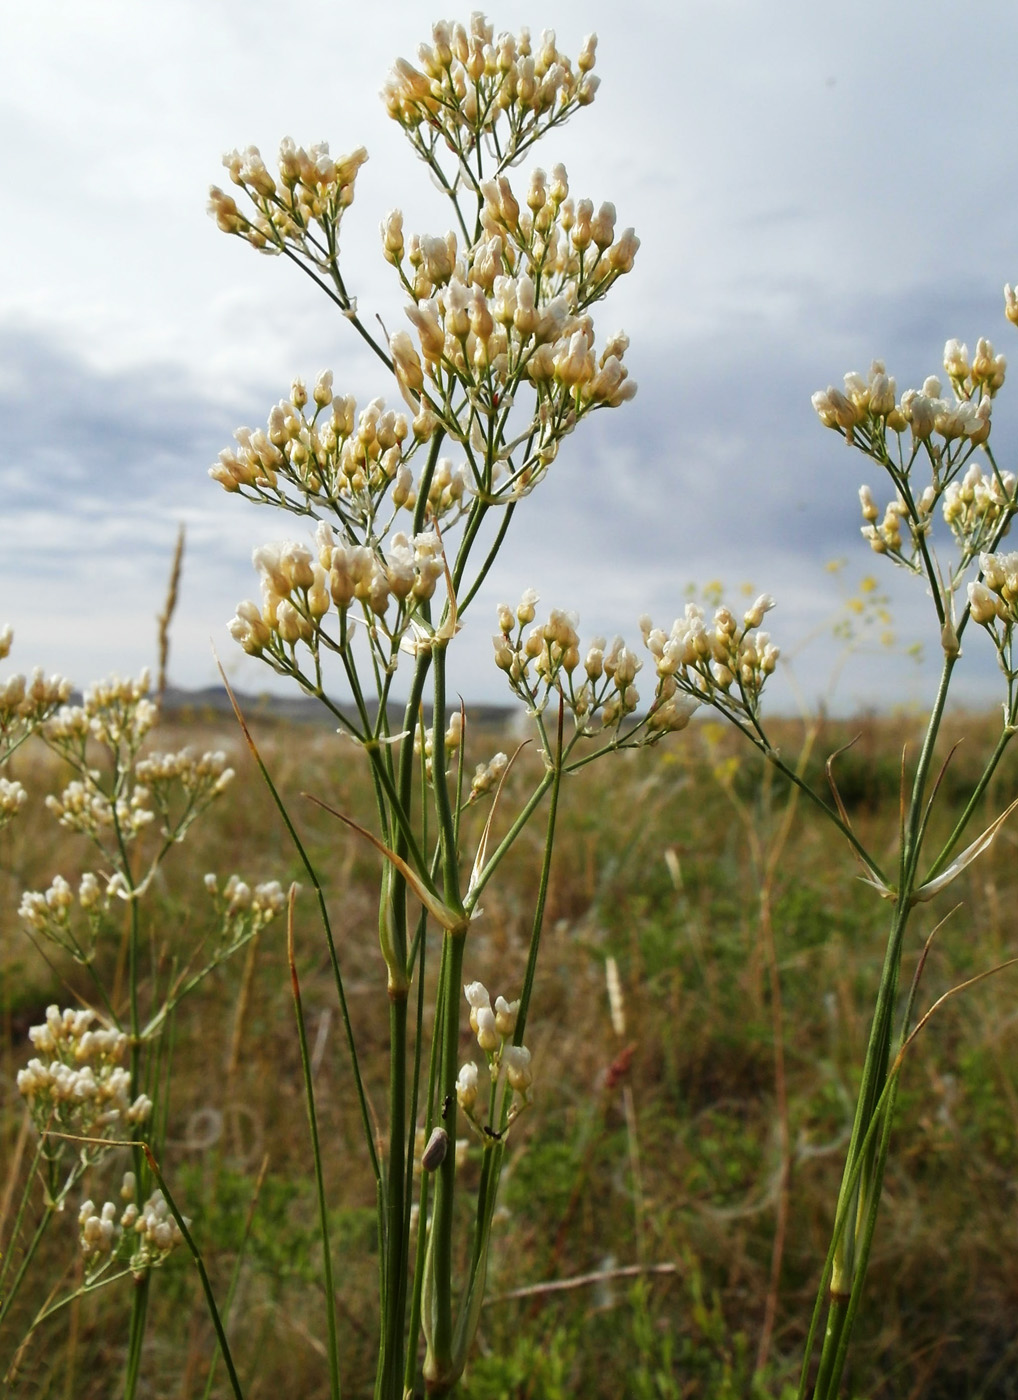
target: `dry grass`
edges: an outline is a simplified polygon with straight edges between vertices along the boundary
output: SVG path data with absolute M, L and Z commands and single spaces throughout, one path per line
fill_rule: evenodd
M 567 784 L 540 979 L 531 1014 L 538 1100 L 513 1134 L 479 1346 L 464 1388 L 469 1397 L 779 1397 L 792 1381 L 830 1225 L 870 1002 L 878 979 L 885 915 L 826 826 L 800 805 L 763 904 L 754 859 L 775 838 L 787 798 L 748 756 L 701 724 L 668 747 L 588 771 Z M 1015 1168 L 1018 1104 L 1015 972 L 992 978 L 947 1005 L 923 1034 L 907 1069 L 868 1295 L 845 1393 L 856 1396 L 999 1400 L 1018 1394 Z M 214 975 L 177 1016 L 167 1175 L 225 1293 L 261 1162 L 268 1161 L 230 1325 L 248 1397 L 326 1395 L 323 1308 L 299 1064 L 281 930 L 273 924 L 256 947 L 243 1003 L 244 956 Z M 369 812 L 367 789 L 349 748 L 325 732 L 263 726 L 259 741 L 325 874 L 368 1087 L 380 1115 L 387 1081 L 386 1000 L 375 932 L 375 854 L 298 794 L 308 789 L 344 811 Z M 374 1201 L 327 960 L 310 898 L 299 901 L 298 956 L 314 1054 L 334 1225 L 346 1395 L 370 1395 L 376 1299 Z M 12 914 L 21 890 L 73 875 L 84 851 L 52 823 L 38 798 L 57 778 L 38 749 L 15 766 L 36 801 L 0 838 L 0 1058 L 0 1197 L 18 1171 L 23 1118 L 12 1078 L 29 1053 L 25 1033 L 51 999 L 67 1004 L 85 990 L 73 966 L 49 962 L 27 943 Z M 168 868 L 150 943 L 157 963 L 184 951 L 200 933 L 204 871 L 288 881 L 301 873 L 276 815 L 232 729 L 195 718 L 160 739 L 236 749 L 238 781 Z M 1016 841 L 1006 830 L 990 855 L 952 888 L 964 902 L 936 938 L 919 995 L 923 1008 L 954 983 L 1015 953 Z M 115 1287 L 66 1312 L 31 1343 L 14 1394 L 88 1398 L 115 1393 L 125 1343 L 126 1295 Z M 857 729 L 861 736 L 836 769 L 853 820 L 879 850 L 895 840 L 901 753 L 918 729 L 908 716 L 829 727 L 817 741 L 815 769 Z M 149 1395 L 201 1397 L 214 1344 L 192 1269 L 180 1258 L 156 1276 L 145 1374 Z M 540 833 L 534 832 L 507 862 L 467 948 L 468 975 L 510 995 L 521 980 Z M 49 1289 L 76 1276 L 73 1219 L 53 1232 L 21 1320 Z M 952 728 L 967 737 L 943 784 L 952 801 L 970 753 L 984 752 L 994 721 L 960 715 Z M 753 1375 L 768 1308 L 784 1168 L 789 1202 L 765 1372 Z M 613 1032 L 603 977 L 606 956 L 618 959 L 626 1002 L 626 1035 Z M 776 1098 L 772 953 L 784 1011 L 784 1121 Z M 1012 760 L 997 775 L 986 812 L 998 811 L 1018 785 Z M 541 1282 L 586 1277 L 572 1289 L 507 1296 Z M 124 1164 L 110 1160 L 88 1189 L 97 1199 Z M 0 1370 L 20 1332 L 17 1317 L 0 1343 Z M 625 1266 L 662 1264 L 675 1271 L 615 1276 Z M 920 926 L 925 936 L 949 908 L 936 902 Z M 490 736 L 472 736 L 477 759 L 490 755 Z

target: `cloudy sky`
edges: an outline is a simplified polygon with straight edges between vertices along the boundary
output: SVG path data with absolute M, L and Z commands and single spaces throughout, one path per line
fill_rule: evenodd
M 514 2 L 489 15 L 497 28 L 555 27 L 561 48 L 574 55 L 589 28 L 599 32 L 597 102 L 544 144 L 541 163 L 566 162 L 575 194 L 611 200 L 643 239 L 635 269 L 600 312 L 600 331 L 628 330 L 638 399 L 570 438 L 461 640 L 457 687 L 472 698 L 499 698 L 486 612 L 534 584 L 547 604 L 580 608 L 583 632 L 634 633 L 641 612 L 668 626 L 692 584 L 749 582 L 780 600 L 769 621 L 807 696 L 824 694 L 839 651 L 826 633 L 844 595 L 871 569 L 891 594 L 900 644 L 931 637 L 922 586 L 896 578 L 861 544 L 856 493 L 860 480 L 883 484 L 812 415 L 810 392 L 881 356 L 903 388 L 938 370 L 945 338 L 987 335 L 1014 357 L 1000 287 L 1018 278 L 1015 216 L 1018 7 L 992 0 L 967 24 L 941 0 L 858 0 L 850 9 L 822 0 L 628 0 Z M 238 600 L 255 592 L 251 546 L 301 527 L 223 494 L 206 472 L 239 423 L 259 424 L 293 378 L 333 367 L 339 391 L 393 397 L 342 321 L 296 270 L 219 233 L 204 211 L 208 184 L 225 180 L 220 153 L 254 142 L 271 158 L 282 135 L 371 152 L 344 228 L 347 278 L 361 305 L 399 324 L 399 301 L 378 247 L 378 219 L 399 204 L 410 228 L 442 233 L 449 219 L 376 95 L 392 60 L 429 35 L 431 10 L 405 0 L 374 6 L 315 0 L 290 7 L 263 0 L 0 0 L 0 117 L 7 195 L 0 235 L 0 617 L 16 627 L 15 661 L 88 679 L 149 663 L 175 531 L 187 524 L 187 558 L 170 668 L 176 684 L 199 687 L 214 680 L 213 640 L 247 690 L 271 684 L 269 670 L 238 656 L 223 627 Z M 921 701 L 930 688 L 931 641 L 927 666 L 862 654 L 841 672 L 839 707 Z M 981 637 L 971 637 L 963 696 L 992 701 L 996 670 Z M 1006 389 L 994 415 L 998 461 L 1011 464 L 1016 418 Z

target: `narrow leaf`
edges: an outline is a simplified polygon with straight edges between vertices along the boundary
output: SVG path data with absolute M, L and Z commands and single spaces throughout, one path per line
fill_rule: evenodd
M 444 903 L 435 890 L 418 875 L 408 863 L 369 830 L 312 794 L 304 793 L 307 798 L 365 838 L 397 869 L 420 902 L 441 927 L 451 933 L 462 932 L 467 924 L 463 913 L 452 909 Z
M 1014 800 L 996 820 L 947 867 L 940 875 L 924 884 L 912 894 L 912 903 L 928 901 L 945 888 L 969 865 L 990 847 L 1000 827 L 1018 806 L 1018 799 Z

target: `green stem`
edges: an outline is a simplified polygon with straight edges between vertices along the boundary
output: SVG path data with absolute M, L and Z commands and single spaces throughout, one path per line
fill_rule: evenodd
M 288 913 L 288 930 L 287 951 L 305 1091 L 305 1099 L 312 1148 L 322 1248 L 328 1344 L 330 1387 L 330 1400 L 339 1400 L 341 1392 L 336 1317 L 336 1303 L 333 1276 L 330 1232 L 312 1072 L 298 976 L 296 968 L 293 934 L 293 903 L 296 887 L 291 887 L 290 905 Z
M 881 1191 L 895 1097 L 892 1092 L 885 1104 L 895 1002 L 903 946 L 920 852 L 924 799 L 955 660 L 953 656 L 945 655 L 940 683 L 918 761 L 902 835 L 901 884 L 882 969 L 836 1216 L 845 1219 L 833 1251 L 828 1315 L 813 1400 L 835 1400 L 864 1280 Z M 885 1116 L 879 1145 L 872 1137 L 879 1111 Z
M 406 1051 L 407 997 L 405 990 L 389 999 L 390 1040 L 389 1101 L 390 1122 L 388 1159 L 384 1195 L 382 1301 L 382 1344 L 375 1392 L 376 1400 L 400 1400 L 402 1390 L 408 1224 L 405 1213 L 406 1093 Z
M 514 1034 L 514 1045 L 522 1045 L 535 977 L 550 877 L 558 804 L 561 785 L 564 718 L 564 702 L 560 699 L 557 736 L 556 764 L 551 774 L 551 792 L 542 863 L 527 963 Z
M 438 1170 L 435 1202 L 428 1248 L 431 1254 L 433 1311 L 431 1322 L 429 1352 L 425 1366 L 425 1377 L 430 1389 L 440 1394 L 453 1371 L 452 1272 L 452 1234 L 456 1156 L 456 1115 L 451 1112 L 445 1122 L 449 1138 L 445 1157 Z M 442 1031 L 441 1064 L 439 1093 L 442 1100 L 455 1103 L 459 1044 L 459 1000 L 465 939 L 460 933 L 444 935 L 445 960 L 443 987 L 445 1010 Z

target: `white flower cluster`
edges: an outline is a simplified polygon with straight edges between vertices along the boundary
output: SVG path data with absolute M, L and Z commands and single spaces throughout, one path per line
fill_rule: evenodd
M 1016 477 L 1010 472 L 983 471 L 976 463 L 972 463 L 963 477 L 949 483 L 943 495 L 942 504 L 943 516 L 959 543 L 971 554 L 979 552 L 983 544 L 996 534 L 1010 514 L 1015 497 Z
M 116 874 L 102 884 L 94 873 L 88 871 L 82 876 L 76 897 L 67 881 L 60 875 L 55 876 L 47 891 L 24 891 L 19 907 L 19 916 L 32 934 L 46 937 L 78 959 L 87 961 L 93 950 L 102 919 L 114 899 L 126 897 L 128 892 L 123 876 Z M 84 918 L 85 929 L 80 928 L 81 920 L 74 916 L 76 903 Z
M 27 797 L 27 792 L 20 782 L 0 777 L 0 830 L 17 814 Z
M 143 791 L 162 818 L 161 832 L 168 840 L 180 839 L 186 829 L 210 803 L 223 794 L 235 776 L 234 770 L 228 766 L 225 752 L 217 750 L 198 754 L 188 747 L 173 753 L 155 753 L 138 762 L 135 768 L 135 777 L 140 786 L 135 788 L 133 796 Z
M 597 354 L 589 305 L 603 297 L 617 278 L 631 269 L 640 242 L 631 228 L 614 241 L 615 208 L 606 202 L 596 214 L 590 200 L 571 200 L 565 168 L 558 165 L 550 181 L 543 170 L 534 171 L 522 210 L 505 176 L 483 183 L 479 240 L 462 250 L 453 231 L 440 238 L 412 235 L 405 244 L 401 211 L 393 210 L 382 223 L 383 246 L 413 301 L 406 312 L 417 334 L 417 345 L 405 330 L 391 335 L 389 347 L 401 391 L 418 416 L 433 414 L 449 434 L 463 442 L 484 437 L 483 419 L 502 421 L 522 382 L 537 391 L 537 410 L 529 424 L 517 423 L 515 440 L 501 452 L 510 469 L 495 498 L 510 499 L 530 490 L 556 455 L 558 441 L 592 408 L 620 406 L 637 392 L 623 361 L 629 341 L 618 333 Z M 466 386 L 472 411 L 466 424 L 450 408 L 456 384 Z M 512 464 L 512 447 L 526 442 L 525 460 Z M 486 493 L 494 493 L 495 474 L 477 485 Z
M 353 203 L 356 175 L 368 156 L 363 147 L 337 159 L 331 156 L 327 142 L 318 143 L 306 151 L 287 136 L 279 146 L 278 179 L 267 168 L 257 147 L 226 153 L 222 159 L 234 184 L 242 188 L 256 209 L 251 219 L 240 211 L 234 198 L 216 186 L 211 187 L 208 209 L 221 231 L 242 237 L 260 251 L 275 254 L 290 248 L 323 270 L 334 266 L 339 244 L 336 237 L 343 212 Z
M 158 707 L 148 698 L 150 675 L 146 667 L 137 678 L 123 678 L 116 675 L 94 685 L 84 693 L 82 705 L 60 709 L 46 730 L 46 738 L 54 747 L 83 754 L 85 742 L 91 737 L 112 749 L 122 748 L 135 753 L 158 719 Z
M 283 663 L 300 641 L 316 652 L 320 645 L 337 652 L 346 643 L 326 633 L 323 619 L 335 608 L 344 626 L 346 612 L 354 606 L 384 632 L 396 647 L 421 604 L 432 598 L 445 568 L 439 535 L 428 530 L 409 538 L 400 532 L 391 538 L 385 555 L 369 545 L 354 545 L 337 542 L 329 525 L 321 521 L 316 532 L 317 555 L 305 544 L 292 541 L 257 548 L 252 558 L 261 575 L 262 607 L 249 600 L 241 603 L 228 626 L 232 637 L 251 655 L 267 652 Z M 397 616 L 388 625 L 380 623 L 394 600 Z M 394 651 L 385 663 L 396 661 Z
M 126 1172 L 120 1194 L 123 1203 L 118 1220 L 118 1205 L 108 1200 L 98 1212 L 91 1198 L 83 1202 L 78 1215 L 80 1246 L 85 1260 L 86 1278 L 92 1279 L 112 1261 L 122 1255 L 129 1255 L 129 1267 L 138 1278 L 148 1269 L 161 1265 L 184 1239 L 161 1190 L 155 1190 L 140 1208 L 136 1202 L 136 1180 L 133 1172 Z
M 498 610 L 500 633 L 493 637 L 496 665 L 508 675 L 510 686 L 535 714 L 543 711 L 553 691 L 561 695 L 581 733 L 591 736 L 603 731 L 616 731 L 616 738 L 638 744 L 655 743 L 667 733 L 685 729 L 706 688 L 687 675 L 675 679 L 681 665 L 693 667 L 696 661 L 711 660 L 712 652 L 704 658 L 693 648 L 678 645 L 694 624 L 689 608 L 685 621 L 675 623 L 672 639 L 644 625 L 644 640 L 656 662 L 657 680 L 650 708 L 643 722 L 635 718 L 641 699 L 634 681 L 644 662 L 617 637 L 609 646 L 603 637 L 593 639 L 582 660 L 575 616 L 552 609 L 547 622 L 534 624 L 525 635 L 523 629 L 534 621 L 537 599 L 536 592 L 527 589 L 515 611 L 503 603 Z M 772 669 L 777 654 L 764 637 L 764 648 L 759 659 Z M 623 735 L 620 728 L 627 719 L 633 719 L 632 727 Z M 722 672 L 711 673 L 713 685 L 720 685 Z M 686 657 L 686 662 L 671 664 L 675 655 Z M 741 660 L 749 662 L 748 649 Z
M 599 81 L 594 74 L 596 35 L 586 37 L 575 65 L 557 48 L 555 31 L 545 30 L 535 46 L 528 29 L 496 35 L 482 13 L 474 12 L 469 27 L 440 21 L 433 26 L 432 44 L 422 44 L 418 51 L 420 70 L 402 58 L 397 61 L 382 93 L 390 116 L 404 128 L 415 147 L 423 154 L 430 153 L 440 141 L 464 161 L 482 136 L 498 136 L 506 164 L 512 162 L 544 130 L 593 100 Z
M 212 872 L 204 877 L 205 888 L 213 899 L 221 924 L 221 947 L 231 948 L 250 938 L 285 911 L 287 897 L 278 881 L 263 882 L 252 887 L 234 874 L 229 877 L 223 889 L 219 888 L 218 877 Z
M 38 668 L 29 680 L 22 674 L 15 674 L 0 682 L 0 764 L 4 763 L 19 745 L 49 719 L 59 707 L 69 699 L 72 687 L 70 681 L 57 675 L 47 678 Z M 0 631 L 0 660 L 4 660 L 10 653 L 13 641 L 13 631 L 8 623 Z M 12 795 L 7 803 L 0 803 L 0 825 L 10 818 L 16 809 Z
M 307 500 L 330 505 L 363 536 L 369 536 L 384 496 L 391 491 L 392 508 L 413 509 L 418 494 L 406 459 L 418 441 L 429 439 L 435 427 L 434 416 L 413 419 L 413 438 L 405 415 L 386 408 L 382 399 L 374 399 L 358 415 L 354 398 L 333 395 L 331 370 L 321 372 L 312 391 L 313 410 L 308 412 L 308 392 L 300 380 L 292 385 L 290 398 L 272 407 L 265 430 L 241 427 L 235 432 L 236 448 L 224 449 L 208 474 L 226 489 L 269 504 L 282 501 L 304 514 Z M 440 497 L 431 501 L 439 515 Z
M 859 499 L 864 522 L 861 532 L 874 552 L 887 555 L 912 572 L 922 572 L 919 555 L 921 539 L 931 535 L 937 504 L 961 551 L 960 573 L 989 541 L 1007 529 L 1014 507 L 1016 477 L 1010 472 L 985 471 L 972 461 L 962 477 L 953 479 L 941 491 L 933 482 L 908 501 L 900 491 L 887 505 L 882 517 L 869 485 L 860 486 Z
M 652 627 L 649 618 L 640 619 L 645 645 L 654 658 L 660 686 L 671 680 L 673 687 L 666 703 L 679 704 L 697 698 L 728 711 L 755 715 L 766 680 L 774 671 L 780 654 L 767 632 L 760 630 L 764 615 L 776 605 L 773 596 L 762 593 L 739 620 L 727 606 L 718 607 L 709 621 L 700 605 L 687 603 L 683 617 L 676 619 L 668 633 Z M 657 712 L 652 712 L 649 722 L 653 727 Z
M 485 795 L 497 788 L 509 764 L 508 756 L 499 750 L 488 763 L 481 763 L 476 766 L 468 799 L 469 804 L 475 802 Z
M 1005 553 L 982 553 L 979 558 L 980 578 L 968 584 L 968 601 L 973 620 L 987 629 L 993 638 L 1001 667 L 1010 682 L 1018 677 L 1013 662 L 1012 652 L 1014 627 L 1018 620 L 1018 551 Z
M 519 1001 L 508 1002 L 501 996 L 497 997 L 493 1009 L 487 989 L 481 982 L 473 982 L 463 988 L 470 1010 L 470 1025 L 487 1060 L 491 1090 L 487 1120 L 479 1110 L 480 1078 L 477 1063 L 468 1060 L 460 1069 L 457 1080 L 457 1101 L 473 1127 L 485 1141 L 489 1142 L 501 1136 L 502 1129 L 492 1126 L 503 1122 L 507 1128 L 529 1102 L 533 1076 L 530 1050 L 524 1045 L 512 1044 L 519 1010 Z M 503 1116 L 504 1098 L 507 1089 L 513 1094 L 512 1101 Z
M 145 1094 L 130 1100 L 130 1072 L 121 1064 L 127 1048 L 127 1035 L 111 1027 L 92 1028 L 98 1017 L 91 1010 L 60 1009 L 54 1004 L 47 1009 L 45 1024 L 31 1028 L 28 1035 L 39 1053 L 17 1076 L 17 1087 L 29 1106 L 32 1118 L 40 1132 L 63 1132 L 87 1137 L 114 1136 L 148 1119 L 152 1103 Z
M 115 828 L 125 841 L 133 840 L 154 818 L 154 814 L 146 805 L 150 795 L 145 787 L 135 787 L 129 797 L 120 797 L 113 802 L 93 779 L 73 780 L 59 796 L 49 795 L 45 800 L 48 809 L 66 829 L 79 832 L 100 844 Z
M 942 599 L 941 620 L 951 611 L 951 601 L 977 555 L 991 552 L 1007 531 L 1018 506 L 1016 475 L 999 471 L 989 447 L 993 398 L 1005 382 L 1006 360 L 986 338 L 979 339 L 974 355 L 957 338 L 947 341 L 942 361 L 951 389 L 945 394 L 939 377 L 930 375 L 919 390 L 909 390 L 896 399 L 895 381 L 887 376 L 882 362 L 874 361 L 867 379 L 856 373 L 846 374 L 844 392 L 830 387 L 813 395 L 813 403 L 822 421 L 881 465 L 890 475 L 896 492 L 882 513 L 869 486 L 861 486 L 859 496 L 863 519 L 862 533 L 872 549 L 913 573 L 927 576 Z M 935 541 L 931 542 L 938 506 L 958 549 L 951 565 L 932 559 Z M 913 480 L 913 466 L 920 455 L 931 472 L 926 484 Z M 1009 319 L 1018 302 L 1012 288 L 1005 289 Z M 986 469 L 969 459 L 982 447 L 990 464 Z M 980 611 L 989 607 L 976 584 Z
M 812 403 L 823 424 L 841 433 L 849 444 L 854 443 L 879 460 L 885 460 L 887 430 L 898 436 L 910 430 L 913 446 L 923 443 L 943 470 L 956 469 L 972 448 L 988 440 L 991 426 L 992 398 L 1004 382 L 1006 363 L 988 341 L 980 340 L 977 354 L 969 367 L 966 348 L 951 340 L 945 348 L 945 361 L 955 396 L 943 397 L 941 381 L 935 376 L 927 377 L 921 390 L 909 389 L 896 401 L 896 380 L 887 376 L 883 361 L 874 361 L 866 379 L 854 371 L 846 375 L 844 392 L 832 386 L 813 394 Z
M 433 782 L 434 729 L 430 727 L 424 728 L 420 726 L 414 730 L 413 744 L 414 752 L 424 758 L 425 777 L 428 782 Z M 463 737 L 463 719 L 461 711 L 454 711 L 450 717 L 448 726 L 444 733 L 444 742 L 447 759 L 461 747 Z

